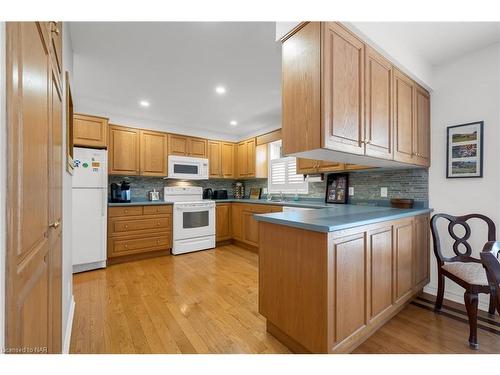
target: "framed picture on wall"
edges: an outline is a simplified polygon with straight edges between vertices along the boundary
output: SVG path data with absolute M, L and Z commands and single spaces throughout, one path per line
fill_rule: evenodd
M 483 121 L 475 122 L 447 127 L 447 178 L 472 178 L 483 177 Z

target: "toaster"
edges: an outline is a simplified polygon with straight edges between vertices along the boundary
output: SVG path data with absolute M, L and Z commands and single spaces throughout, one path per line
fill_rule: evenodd
M 213 193 L 213 199 L 228 199 L 228 194 L 227 190 L 214 190 Z

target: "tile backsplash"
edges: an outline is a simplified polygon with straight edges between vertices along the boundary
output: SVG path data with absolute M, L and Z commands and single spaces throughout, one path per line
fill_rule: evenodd
M 363 203 L 367 201 L 378 201 L 387 203 L 392 198 L 411 198 L 418 202 L 427 203 L 428 199 L 428 171 L 424 169 L 400 169 L 396 170 L 381 170 L 357 171 L 349 173 L 349 186 L 354 188 L 354 196 L 348 198 L 350 203 Z M 126 177 L 131 185 L 132 199 L 146 199 L 148 190 L 158 189 L 163 197 L 163 186 L 200 186 L 204 188 L 209 187 L 213 189 L 226 189 L 231 196 L 233 183 L 237 180 L 226 180 L 220 179 L 195 181 L 164 180 L 158 177 L 133 176 L 123 176 L 109 175 L 109 183 L 119 183 Z M 326 181 L 310 182 L 308 198 L 325 198 Z M 267 188 L 267 179 L 244 180 L 246 197 L 248 196 L 251 187 Z M 389 197 L 385 198 L 380 197 L 380 187 L 387 187 Z

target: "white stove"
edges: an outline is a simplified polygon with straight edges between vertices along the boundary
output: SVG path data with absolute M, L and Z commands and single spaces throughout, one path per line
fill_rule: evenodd
M 164 187 L 164 201 L 174 202 L 173 207 L 173 243 L 172 254 L 176 255 L 215 247 L 215 202 L 202 199 L 202 187 Z

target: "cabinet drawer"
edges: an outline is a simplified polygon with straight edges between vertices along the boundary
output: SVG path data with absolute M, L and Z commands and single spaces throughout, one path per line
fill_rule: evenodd
M 145 219 L 121 220 L 111 220 L 108 228 L 110 235 L 117 234 L 127 233 L 136 231 L 147 230 L 158 230 L 159 232 L 170 231 L 172 228 L 171 221 L 171 217 L 166 217 L 155 218 Z
M 170 205 L 160 205 L 156 206 L 145 206 L 143 207 L 143 211 L 144 215 L 160 214 L 171 213 L 172 213 L 172 206 Z
M 108 241 L 108 256 L 113 257 L 144 252 L 166 249 L 171 248 L 172 238 L 170 233 L 166 233 L 168 234 L 145 238 L 126 238 L 122 239 L 118 238 L 110 238 Z
M 143 207 L 141 206 L 121 206 L 119 207 L 109 207 L 108 212 L 108 216 L 110 217 L 131 216 L 138 216 L 142 215 L 143 211 Z

